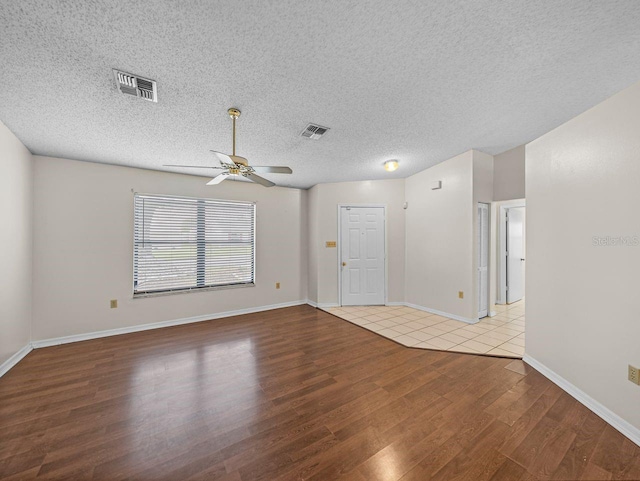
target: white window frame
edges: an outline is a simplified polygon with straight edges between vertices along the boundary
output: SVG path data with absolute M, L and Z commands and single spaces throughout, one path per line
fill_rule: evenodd
M 200 292 L 214 290 L 238 288 L 255 286 L 256 270 L 256 219 L 257 213 L 256 202 L 190 197 L 159 194 L 151 194 L 134 192 L 133 199 L 133 234 L 132 238 L 133 242 L 132 275 L 132 298 L 142 298 L 196 292 Z M 137 274 L 136 249 L 136 230 L 135 226 L 136 218 L 136 199 L 139 197 L 145 197 L 159 199 L 180 199 L 194 201 L 200 201 L 223 204 L 248 205 L 253 206 L 252 247 L 252 261 L 251 282 L 241 283 L 225 284 L 170 288 L 159 290 L 137 291 L 135 285 Z

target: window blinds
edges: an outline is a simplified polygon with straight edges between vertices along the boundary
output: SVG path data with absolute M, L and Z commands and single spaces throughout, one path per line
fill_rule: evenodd
M 134 295 L 215 287 L 253 284 L 255 277 L 255 207 L 253 203 L 135 194 L 134 199 Z

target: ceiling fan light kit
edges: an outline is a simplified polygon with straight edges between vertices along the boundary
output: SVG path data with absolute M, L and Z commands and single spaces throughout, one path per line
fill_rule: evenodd
M 164 164 L 168 167 L 181 167 L 196 168 L 219 169 L 223 171 L 208 182 L 207 185 L 217 185 L 227 178 L 233 176 L 241 176 L 251 181 L 270 188 L 276 184 L 256 174 L 256 172 L 265 173 L 291 174 L 292 170 L 288 167 L 284 166 L 250 166 L 247 159 L 236 155 L 236 121 L 241 114 L 241 110 L 234 108 L 229 108 L 227 112 L 233 123 L 233 137 L 232 154 L 230 155 L 215 151 L 211 151 L 220 163 L 220 166 L 191 166 L 171 164 Z

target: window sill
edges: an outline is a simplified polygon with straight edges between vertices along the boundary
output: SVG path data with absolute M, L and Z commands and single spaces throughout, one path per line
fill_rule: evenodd
M 155 297 L 160 297 L 174 295 L 206 292 L 251 287 L 255 287 L 255 283 L 248 283 L 246 284 L 240 284 L 217 286 L 198 288 L 154 292 L 137 294 L 133 294 L 132 299 L 141 299 Z

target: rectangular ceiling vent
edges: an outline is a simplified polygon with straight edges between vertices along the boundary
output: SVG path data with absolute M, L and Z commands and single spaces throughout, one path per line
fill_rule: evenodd
M 316 140 L 320 139 L 329 129 L 329 128 L 310 123 L 306 127 L 301 133 L 300 135 L 305 138 Z
M 118 88 L 121 93 L 138 97 L 148 101 L 157 102 L 157 86 L 155 81 L 124 72 L 113 69 L 114 75 Z

